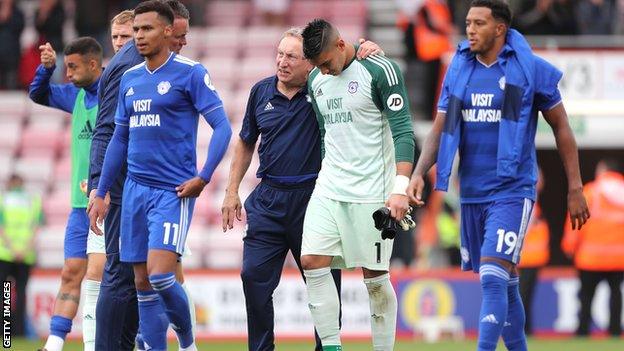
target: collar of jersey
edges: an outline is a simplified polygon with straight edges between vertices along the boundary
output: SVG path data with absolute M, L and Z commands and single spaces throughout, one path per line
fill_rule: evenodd
M 492 63 L 488 65 L 483 62 L 476 56 L 475 57 L 476 61 L 486 68 L 490 68 L 497 64 L 498 64 L 498 59 L 493 62 Z
M 166 61 L 161 65 L 152 71 L 151 72 L 145 63 L 145 68 L 148 73 L 153 74 L 166 65 L 172 58 L 175 54 L 174 52 L 170 52 L 170 54 Z
M 279 91 L 277 87 L 278 79 L 277 75 L 274 75 L 273 80 L 273 84 L 271 85 L 272 93 L 272 97 L 280 96 L 286 98 L 287 100 L 287 97 Z M 307 93 L 307 84 L 306 84 L 297 92 L 293 98 L 298 95 Z

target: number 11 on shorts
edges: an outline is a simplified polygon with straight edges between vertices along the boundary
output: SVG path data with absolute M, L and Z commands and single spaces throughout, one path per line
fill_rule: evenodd
M 498 252 L 502 252 L 503 248 L 503 242 L 508 247 L 504 253 L 508 255 L 514 250 L 517 242 L 518 237 L 516 233 L 511 231 L 506 232 L 504 229 L 499 229 L 497 232 L 498 236 L 498 240 L 496 250 Z
M 176 244 L 178 239 L 179 225 L 180 224 L 176 223 L 165 222 L 164 224 L 163 222 L 164 231 L 164 235 L 163 244 L 168 245 L 169 243 L 170 234 L 172 227 L 173 229 L 173 235 L 171 244 L 175 245 Z

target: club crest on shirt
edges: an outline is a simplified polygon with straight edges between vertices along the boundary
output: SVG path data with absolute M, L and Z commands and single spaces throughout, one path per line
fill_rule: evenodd
M 160 95 L 161 95 L 167 94 L 171 87 L 171 83 L 168 81 L 161 81 L 157 86 L 157 90 Z
M 499 80 L 499 86 L 501 90 L 505 90 L 506 81 L 505 76 L 502 76 Z
M 206 86 L 210 89 L 214 91 L 215 89 L 214 85 L 212 84 L 211 79 L 208 73 L 206 73 L 204 77 L 204 82 Z
M 354 94 L 357 92 L 359 85 L 357 81 L 350 81 L 348 85 L 348 92 L 352 94 Z

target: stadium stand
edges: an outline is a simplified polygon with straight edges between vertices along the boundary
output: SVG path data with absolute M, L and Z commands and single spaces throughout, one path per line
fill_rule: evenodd
M 47 224 L 39 237 L 40 265 L 47 268 L 60 267 L 62 263 L 62 242 L 65 222 L 70 209 L 69 188 L 71 161 L 69 157 L 70 139 L 70 118 L 68 114 L 32 103 L 24 92 L 3 92 L 0 96 L 0 181 L 15 172 L 25 177 L 28 188 L 43 195 Z M 223 101 L 235 133 L 239 132 L 249 92 L 254 83 L 275 73 L 275 46 L 286 27 L 262 26 L 262 17 L 249 0 L 218 0 L 208 2 L 205 15 L 205 27 L 191 27 L 182 55 L 201 62 L 207 67 Z M 189 243 L 194 257 L 187 260 L 187 267 L 230 268 L 239 266 L 242 253 L 239 246 L 244 226 L 240 222 L 235 232 L 224 235 L 221 230 L 221 204 L 232 155 L 228 153 L 201 197 L 197 200 Z M 365 34 L 368 17 L 368 5 L 366 0 L 329 1 L 325 0 L 293 0 L 287 14 L 287 26 L 304 25 L 313 17 L 324 16 L 339 26 L 344 37 L 354 42 Z M 198 135 L 198 162 L 204 162 L 212 130 L 201 120 Z M 240 195 L 243 200 L 258 182 L 254 175 L 259 161 L 255 157 L 241 187 Z M 25 39 L 32 39 L 33 35 L 27 27 Z

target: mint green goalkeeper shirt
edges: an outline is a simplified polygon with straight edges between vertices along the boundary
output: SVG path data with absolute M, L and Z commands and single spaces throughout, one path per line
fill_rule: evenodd
M 321 133 L 323 158 L 320 172 L 316 184 L 315 193 L 339 201 L 358 203 L 384 202 L 391 192 L 396 174 L 396 162 L 413 162 L 415 142 L 407 95 L 401 71 L 394 61 L 378 55 L 374 55 L 364 60 L 354 60 L 337 76 L 321 74 L 318 68 L 313 69 L 308 78 L 309 95 L 317 116 Z

